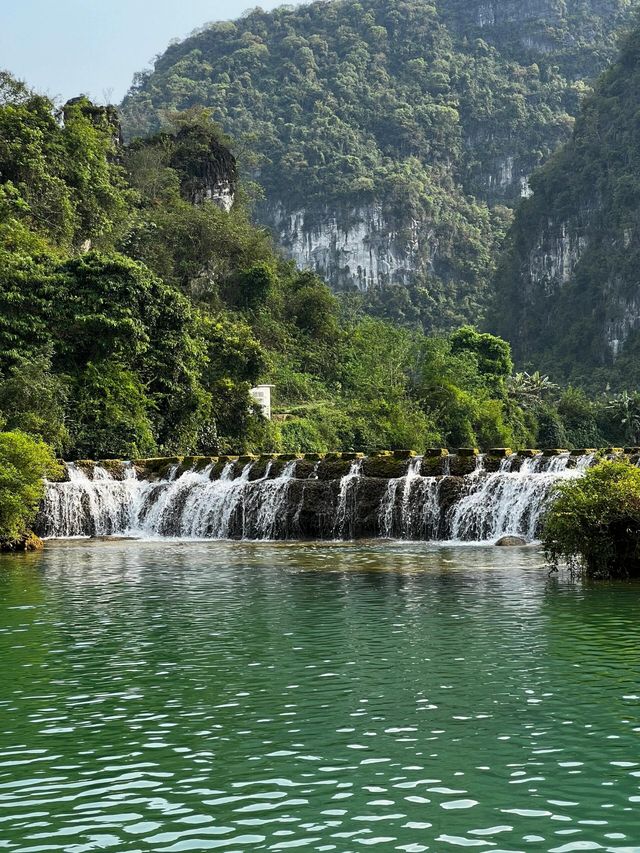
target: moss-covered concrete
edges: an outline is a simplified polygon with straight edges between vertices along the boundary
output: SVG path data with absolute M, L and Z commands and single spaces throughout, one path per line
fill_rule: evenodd
M 259 456 L 251 454 L 246 454 L 238 457 L 238 463 L 243 466 L 249 464 L 254 463 L 258 460 Z
M 441 529 L 439 532 L 439 538 L 448 538 L 450 534 L 448 529 L 448 525 L 453 508 L 457 505 L 467 489 L 466 481 L 461 477 L 450 476 L 443 478 L 439 490 Z
M 417 457 L 414 450 L 379 450 L 367 455 L 357 452 L 263 454 L 259 455 L 187 456 L 162 457 L 133 460 L 138 477 L 153 482 L 166 479 L 177 465 L 176 476 L 188 471 L 200 472 L 212 465 L 211 478 L 218 479 L 229 462 L 233 464 L 232 478 L 240 477 L 244 467 L 250 464 L 249 480 L 256 481 L 264 477 L 277 478 L 291 461 L 296 461 L 294 478 L 304 480 L 316 477 L 322 481 L 339 480 L 349 472 L 353 461 L 362 459 L 362 477 L 385 480 L 405 476 L 411 459 Z M 518 471 L 525 460 L 540 455 L 548 457 L 570 454 L 568 465 L 574 467 L 579 456 L 590 455 L 600 458 L 625 456 L 635 463 L 640 459 L 640 448 L 633 447 L 596 449 L 592 448 L 579 448 L 569 451 L 561 448 L 523 449 L 514 453 L 508 446 L 489 449 L 483 457 L 483 467 L 489 473 L 498 471 L 506 459 L 512 457 L 509 470 Z M 453 454 L 445 448 L 429 448 L 423 455 L 420 472 L 424 476 L 444 476 L 465 477 L 475 470 L 479 452 L 477 448 L 461 448 Z M 130 463 L 122 460 L 85 460 L 77 460 L 74 465 L 92 479 L 96 465 L 103 467 L 115 480 L 122 480 Z M 63 466 L 56 478 L 59 483 L 69 479 L 67 469 Z
M 505 457 L 500 456 L 496 456 L 491 453 L 483 456 L 483 463 L 485 471 L 489 473 L 493 473 L 499 471 L 505 460 Z
M 405 476 L 408 470 L 409 464 L 409 459 L 399 459 L 393 456 L 387 456 L 383 457 L 369 457 L 364 459 L 362 467 L 362 473 L 364 477 L 390 479 Z
M 474 472 L 477 466 L 477 454 L 471 454 L 467 455 L 458 453 L 450 457 L 450 473 L 452 476 L 461 477 L 466 476 Z
M 125 475 L 125 471 L 129 463 L 127 463 L 122 460 L 117 460 L 109 459 L 107 460 L 99 460 L 96 464 L 106 470 L 111 477 L 115 480 L 123 480 Z
M 316 471 L 316 469 L 320 467 L 320 462 L 309 458 L 306 456 L 295 464 L 294 475 L 297 479 L 309 479 Z
M 323 481 L 332 480 L 339 480 L 349 472 L 351 468 L 351 462 L 340 458 L 333 458 L 336 454 L 329 454 L 319 465 L 317 471 L 318 479 Z
M 185 456 L 182 461 L 176 473 L 178 477 L 184 473 L 192 471 L 196 472 L 200 472 L 211 465 L 215 465 L 218 461 L 218 457 L 210 456 Z
M 139 478 L 152 481 L 166 479 L 170 471 L 177 465 L 181 465 L 184 457 L 180 456 L 173 457 L 141 459 L 132 460 Z
M 274 464 L 274 459 L 272 458 L 261 456 L 252 466 L 249 472 L 249 481 L 254 481 L 262 479 L 266 476 L 267 472 Z
M 424 476 L 442 476 L 449 472 L 450 468 L 450 464 L 453 457 L 448 455 L 448 453 L 444 455 L 425 456 L 422 461 L 421 470 L 421 474 Z

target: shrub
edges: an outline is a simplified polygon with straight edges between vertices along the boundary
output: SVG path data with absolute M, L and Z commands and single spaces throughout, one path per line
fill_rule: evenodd
M 574 571 L 584 571 L 587 576 L 595 578 L 619 578 L 640 577 L 640 470 L 626 462 L 603 462 L 587 471 L 584 477 L 556 485 L 554 499 L 544 521 L 542 540 L 547 558 L 555 567 L 563 560 Z
M 57 471 L 58 466 L 50 448 L 44 443 L 18 431 L 0 433 L 0 543 L 19 539 L 28 533 L 28 529 L 35 517 L 44 491 L 43 478 Z

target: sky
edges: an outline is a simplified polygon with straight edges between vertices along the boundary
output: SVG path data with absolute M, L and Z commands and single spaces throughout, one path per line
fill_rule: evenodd
M 86 94 L 98 101 L 119 102 L 127 91 L 135 72 L 146 69 L 155 55 L 164 51 L 172 39 L 185 37 L 194 29 L 210 21 L 238 18 L 246 9 L 259 5 L 266 11 L 282 4 L 281 0 L 165 0 L 0 0 L 0 69 L 7 70 L 41 92 L 62 101 L 81 94 Z

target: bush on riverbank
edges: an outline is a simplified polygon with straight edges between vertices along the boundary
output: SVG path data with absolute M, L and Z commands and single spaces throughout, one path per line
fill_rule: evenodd
M 58 469 L 58 465 L 49 447 L 44 443 L 18 431 L 0 433 L 0 550 L 28 550 L 26 543 L 33 539 L 29 529 L 35 518 L 44 490 L 43 477 L 54 474 Z
M 588 577 L 612 579 L 640 577 L 640 469 L 625 462 L 605 462 L 589 469 L 584 477 L 559 484 L 556 488 L 556 496 L 546 516 L 542 538 L 547 558 L 555 567 L 563 560 L 572 570 L 584 572 Z

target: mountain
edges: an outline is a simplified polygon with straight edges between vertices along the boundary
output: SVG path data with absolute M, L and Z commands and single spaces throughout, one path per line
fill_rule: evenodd
M 627 36 L 617 61 L 600 80 L 593 95 L 586 99 L 571 139 L 532 179 L 533 196 L 519 209 L 509 239 L 509 248 L 497 278 L 497 298 L 492 317 L 493 326 L 507 334 L 514 344 L 516 357 L 521 363 L 535 363 L 556 376 L 595 387 L 631 387 L 640 381 L 640 164 L 640 27 Z
M 529 193 L 528 176 L 570 135 L 582 96 L 589 91 L 588 82 L 615 56 L 615 34 L 630 15 L 631 0 L 463 0 L 333 0 L 266 12 L 257 9 L 235 22 L 214 23 L 167 49 L 150 72 L 138 75 L 122 107 L 129 136 L 159 130 L 166 112 L 207 105 L 227 133 L 259 156 L 257 174 L 266 196 L 257 213 L 293 259 L 325 276 L 335 289 L 365 291 L 370 308 L 428 328 L 448 328 L 461 321 L 481 319 L 498 247 L 510 219 L 510 207 Z

